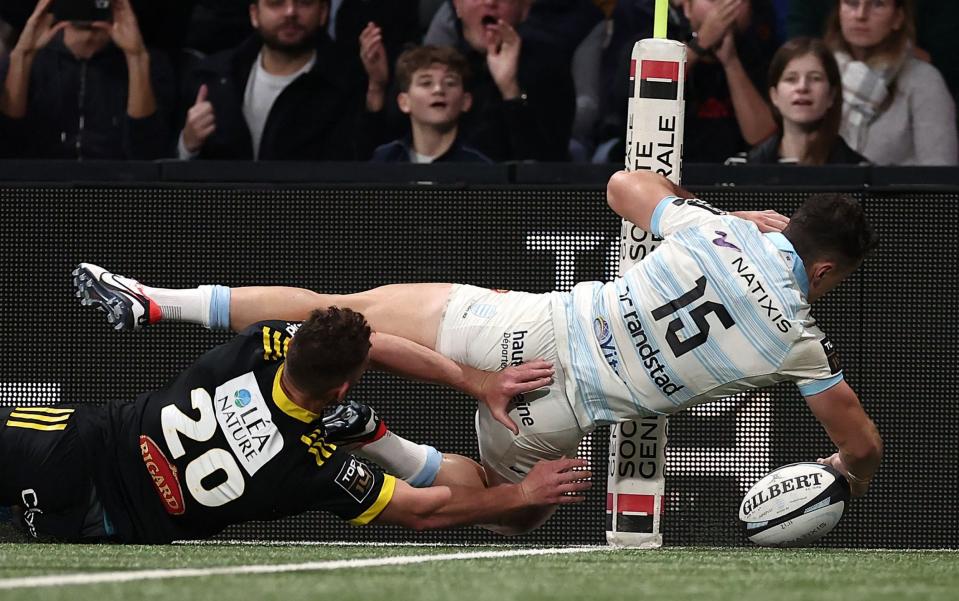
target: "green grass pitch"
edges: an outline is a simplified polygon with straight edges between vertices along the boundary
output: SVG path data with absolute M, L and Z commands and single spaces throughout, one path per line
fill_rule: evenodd
M 789 601 L 920 600 L 956 599 L 959 588 L 959 553 L 947 551 L 881 551 L 814 549 L 782 550 L 750 548 L 668 548 L 650 551 L 604 549 L 575 554 L 524 556 L 427 562 L 408 565 L 352 567 L 279 573 L 200 575 L 176 578 L 163 571 L 160 579 L 4 589 L 15 578 L 77 574 L 114 574 L 139 570 L 212 569 L 234 566 L 267 566 L 351 559 L 368 559 L 449 555 L 483 551 L 504 552 L 520 547 L 342 546 L 276 544 L 262 545 L 224 544 L 153 546 L 0 544 L 0 600 L 171 601 L 244 601 L 248 599 L 366 601 L 486 600 L 490 601 L 681 600 Z

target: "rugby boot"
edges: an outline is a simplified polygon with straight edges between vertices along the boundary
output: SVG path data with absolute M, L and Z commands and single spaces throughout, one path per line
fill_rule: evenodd
M 327 408 L 322 419 L 326 441 L 348 449 L 356 449 L 379 439 L 386 434 L 388 430 L 384 421 L 378 417 L 369 406 L 352 401 L 344 403 Z
M 147 325 L 157 323 L 162 317 L 162 311 L 159 305 L 145 294 L 142 285 L 135 280 L 114 274 L 98 266 L 82 262 L 72 273 L 72 282 L 76 290 L 76 294 L 82 306 L 92 306 L 105 313 L 107 322 L 119 330 L 135 330 Z

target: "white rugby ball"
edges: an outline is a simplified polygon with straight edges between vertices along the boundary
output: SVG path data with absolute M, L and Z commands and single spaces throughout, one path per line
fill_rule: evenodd
M 789 547 L 806 545 L 818 540 L 830 532 L 839 522 L 850 497 L 849 485 L 845 478 L 833 468 L 815 463 L 795 463 L 775 469 L 758 481 L 746 494 L 740 506 L 739 518 L 743 523 L 746 537 L 752 542 L 761 546 Z

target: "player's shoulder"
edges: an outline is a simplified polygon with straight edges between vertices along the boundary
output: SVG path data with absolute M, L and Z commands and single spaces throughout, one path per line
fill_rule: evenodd
M 301 326 L 301 322 L 290 322 L 282 320 L 267 320 L 251 324 L 236 337 L 243 347 L 251 347 L 258 353 L 262 352 L 262 356 L 267 360 L 279 360 L 285 358 L 291 340 Z
M 651 232 L 659 237 L 665 237 L 694 226 L 706 224 L 719 217 L 726 215 L 725 211 L 714 207 L 704 200 L 697 198 L 683 198 L 672 195 L 662 198 L 654 210 L 650 220 Z
M 283 320 L 264 320 L 252 324 L 240 333 L 240 335 L 247 336 L 261 334 L 264 332 L 277 333 L 281 335 L 290 337 L 294 336 L 302 324 L 299 322 L 291 322 Z

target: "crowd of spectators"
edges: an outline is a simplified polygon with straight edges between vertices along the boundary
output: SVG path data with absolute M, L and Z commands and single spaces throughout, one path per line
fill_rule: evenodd
M 0 13 L 0 158 L 240 160 L 371 160 L 384 162 L 623 161 L 630 59 L 633 42 L 652 35 L 655 0 L 167 0 L 73 0 L 3 0 Z M 669 37 L 687 43 L 685 163 L 756 163 L 926 165 L 959 165 L 955 95 L 959 89 L 959 38 L 951 30 L 959 20 L 959 4 L 953 0 L 670 0 Z M 80 6 L 97 7 L 109 17 L 91 21 L 61 20 L 57 15 Z

